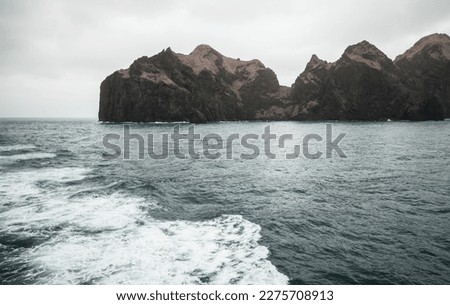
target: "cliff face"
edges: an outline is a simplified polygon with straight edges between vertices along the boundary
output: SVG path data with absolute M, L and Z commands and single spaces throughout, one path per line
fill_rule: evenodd
M 127 70 L 120 70 L 106 78 L 101 87 L 99 119 L 103 121 L 183 121 L 200 122 L 226 120 L 249 120 L 256 119 L 261 112 L 267 111 L 267 117 L 275 119 L 285 118 L 279 114 L 269 112 L 272 106 L 282 103 L 283 98 L 287 98 L 288 92 L 280 86 L 274 72 L 266 67 L 258 60 L 244 61 L 225 57 L 207 45 L 199 45 L 190 55 L 176 54 L 170 48 L 150 58 L 146 57 L 139 58 Z
M 391 118 L 399 118 L 401 113 L 399 107 L 403 103 L 407 103 L 407 96 L 399 80 L 396 67 L 388 57 L 374 46 L 364 41 L 347 48 L 339 60 L 334 63 L 327 63 L 313 56 L 305 71 L 299 76 L 293 86 L 292 93 L 292 99 L 300 104 L 302 110 L 298 119 L 331 119 L 354 120 L 377 120 Z
M 291 88 L 280 86 L 275 73 L 257 60 L 243 61 L 226 57 L 205 44 L 201 45 L 188 55 L 174 53 L 170 48 L 150 58 L 146 57 L 139 58 L 127 70 L 120 70 L 107 77 L 101 84 L 99 119 L 103 121 L 180 121 L 201 122 L 225 120 L 312 120 L 327 119 L 360 120 L 404 119 L 415 120 L 442 119 L 450 116 L 450 37 L 444 34 L 435 34 L 423 38 L 410 49 L 392 61 L 381 51 L 366 41 L 348 47 L 338 61 L 330 64 L 314 55 Z
M 301 105 L 301 112 L 297 119 L 329 119 L 362 120 L 402 119 L 409 120 L 437 120 L 450 117 L 450 37 L 444 34 L 435 34 L 423 38 L 407 51 L 393 62 L 385 54 L 369 43 L 365 41 L 347 48 L 341 58 L 334 63 L 327 63 L 314 56 L 304 71 L 293 84 L 291 99 Z
M 403 54 L 397 57 L 394 62 L 396 66 L 401 71 L 402 79 L 408 88 L 411 95 L 411 102 L 407 107 L 407 117 L 418 120 L 439 119 L 450 118 L 450 37 L 445 34 L 433 34 L 425 37 L 421 39 L 412 47 Z

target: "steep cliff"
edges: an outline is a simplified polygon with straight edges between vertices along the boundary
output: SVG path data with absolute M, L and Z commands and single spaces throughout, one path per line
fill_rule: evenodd
M 367 42 L 367 40 L 347 48 L 339 60 L 333 63 L 323 61 L 314 56 L 302 74 L 298 77 L 293 86 L 292 93 L 292 99 L 300 104 L 302 110 L 298 119 L 331 119 L 354 120 L 378 120 L 390 118 L 399 119 L 402 115 L 401 106 L 408 103 L 408 95 L 400 80 L 398 70 L 387 56 L 373 45 Z
M 274 72 L 270 69 L 265 67 L 259 60 L 243 61 L 226 57 L 207 45 L 201 45 L 188 55 L 174 53 L 170 48 L 150 58 L 146 57 L 139 58 L 127 70 L 119 70 L 105 79 L 101 85 L 100 106 L 99 117 L 100 121 L 183 121 L 200 122 L 226 120 L 249 120 L 256 119 L 261 112 L 267 113 L 267 117 L 275 119 L 282 118 L 281 114 L 270 111 L 271 107 L 283 104 L 283 99 L 288 98 L 288 90 L 281 88 Z
M 375 46 L 365 41 L 348 47 L 338 61 L 329 63 L 313 55 L 304 72 L 300 74 L 291 88 L 280 86 L 274 72 L 257 60 L 245 61 L 224 56 L 207 45 L 200 45 L 188 55 L 177 54 L 169 48 L 152 57 L 140 57 L 128 69 L 116 71 L 101 83 L 99 121 L 179 121 L 202 122 L 226 120 L 381 120 L 389 119 L 434 120 L 450 117 L 450 37 L 445 34 L 434 34 L 421 39 L 412 47 L 393 61 Z
M 433 34 L 420 39 L 417 43 L 403 54 L 397 57 L 394 62 L 397 67 L 401 70 L 403 80 L 408 88 L 411 95 L 411 102 L 406 109 L 409 119 L 422 120 L 450 118 L 450 37 L 445 34 Z

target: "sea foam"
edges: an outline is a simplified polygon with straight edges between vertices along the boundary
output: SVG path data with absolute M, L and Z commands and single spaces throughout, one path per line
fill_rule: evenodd
M 33 150 L 37 149 L 37 147 L 33 145 L 29 144 L 16 144 L 18 145 L 14 145 L 0 146 L 0 152 L 21 151 L 24 150 Z
M 50 159 L 56 157 L 56 154 L 52 153 L 36 152 L 32 153 L 19 154 L 4 156 L 0 156 L 0 159 L 4 160 L 13 161 L 29 160 L 36 159 Z
M 262 284 L 287 284 L 287 277 L 279 272 L 268 259 L 269 249 L 258 244 L 261 227 L 237 215 L 225 215 L 206 221 L 171 221 L 155 219 L 151 214 L 154 209 L 160 208 L 157 202 L 123 193 L 79 196 L 71 197 L 73 189 L 60 189 L 55 193 L 41 188 L 39 181 L 51 180 L 62 183 L 82 178 L 89 173 L 86 169 L 67 169 L 39 170 L 23 173 L 10 173 L 8 177 L 0 179 L 0 193 L 8 195 L 8 181 L 15 183 L 21 181 L 22 197 L 33 196 L 27 204 L 12 205 L 0 212 L 0 220 L 3 224 L 0 234 L 17 235 L 37 235 L 46 237 L 42 243 L 23 251 L 20 258 L 31 267 L 30 277 L 34 277 L 33 282 L 44 284 Z M 19 195 L 17 202 L 22 200 Z

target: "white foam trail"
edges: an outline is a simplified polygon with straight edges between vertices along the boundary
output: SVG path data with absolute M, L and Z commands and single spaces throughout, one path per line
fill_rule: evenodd
M 260 227 L 245 220 L 240 216 L 224 216 L 210 221 L 198 222 L 179 221 L 175 222 L 164 222 L 148 219 L 139 225 L 135 222 L 138 220 L 120 214 L 126 210 L 115 211 L 101 217 L 107 223 L 91 218 L 76 224 L 85 228 L 103 230 L 100 234 L 64 234 L 51 242 L 35 248 L 28 256 L 42 269 L 44 267 L 49 276 L 40 280 L 42 283 L 59 284 L 91 283 L 106 284 L 199 284 L 203 283 L 218 284 L 285 284 L 288 280 L 267 260 L 268 249 L 257 244 Z M 114 219 L 105 220 L 107 215 Z M 118 226 L 122 228 L 113 230 L 112 228 Z M 111 231 L 104 231 L 107 227 Z
M 82 180 L 89 171 L 89 170 L 81 168 L 51 168 L 49 169 L 45 169 L 17 172 L 3 173 L 0 176 L 0 205 L 5 202 L 9 203 L 12 202 L 18 205 L 25 204 L 27 199 L 32 196 L 42 200 L 46 195 L 48 196 L 55 195 L 48 192 L 52 190 L 44 190 L 38 187 L 37 183 L 41 181 L 67 182 L 71 181 Z
M 108 284 L 199 284 L 203 283 L 218 284 L 287 284 L 287 277 L 277 271 L 267 258 L 269 253 L 267 248 L 258 244 L 260 237 L 260 227 L 238 215 L 226 215 L 207 221 L 166 221 L 154 219 L 149 213 L 159 205 L 142 198 L 121 194 L 69 198 L 70 194 L 58 193 L 51 196 L 45 192 L 40 195 L 36 182 L 45 174 L 47 179 L 73 179 L 86 174 L 85 170 L 64 169 L 53 171 L 17 174 L 15 181 L 25 178 L 23 182 L 34 187 L 39 200 L 33 200 L 31 204 L 14 206 L 0 213 L 1 231 L 15 234 L 32 234 L 29 232 L 47 232 L 56 227 L 60 230 L 54 233 L 51 239 L 23 253 L 22 258 L 34 268 L 34 273 L 39 273 L 38 284 L 76 284 L 85 283 Z M 0 190 L 5 190 L 1 186 L 5 179 L 0 179 Z
M 0 159 L 12 161 L 30 160 L 35 159 L 48 159 L 56 157 L 56 154 L 50 153 L 45 153 L 38 152 L 34 153 L 30 153 L 20 154 L 8 156 L 0 156 Z
M 33 145 L 29 144 L 20 144 L 16 145 L 12 145 L 4 146 L 0 146 L 0 152 L 16 151 L 21 150 L 32 150 L 37 149 L 37 147 Z

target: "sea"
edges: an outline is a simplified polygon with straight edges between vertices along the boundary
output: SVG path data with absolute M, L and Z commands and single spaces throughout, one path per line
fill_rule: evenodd
M 130 158 L 124 158 L 124 124 L 109 124 L 87 119 L 0 119 L 0 284 L 450 284 L 450 121 L 428 122 L 223 122 L 195 125 L 195 131 L 201 135 L 212 134 L 225 138 L 234 133 L 242 137 L 247 134 L 261 135 L 268 125 L 276 136 L 288 134 L 293 136 L 288 144 L 281 145 L 274 139 L 265 147 L 260 138 L 254 142 L 263 146 L 255 158 L 242 158 L 249 148 L 238 141 L 231 142 L 232 155 L 227 155 L 224 148 L 215 148 L 222 156 L 214 159 L 206 157 L 201 139 L 195 139 L 195 150 L 200 156 L 181 158 L 174 155 L 169 144 L 169 156 L 158 159 L 139 155 L 140 141 L 132 138 L 129 148 Z M 332 124 L 334 138 L 340 133 L 345 134 L 339 145 L 345 157 L 332 151 L 332 156 L 286 158 L 286 154 L 312 133 L 326 139 L 326 124 Z M 161 150 L 177 127 L 186 132 L 191 124 L 182 123 L 127 123 L 130 132 L 146 137 L 153 134 L 152 150 Z M 113 157 L 114 151 L 104 143 L 105 135 L 120 136 L 116 142 L 122 153 Z M 316 136 L 310 141 L 309 152 L 325 152 L 324 142 Z M 180 150 L 187 149 L 189 145 L 182 140 Z M 272 155 L 264 154 L 269 149 Z

